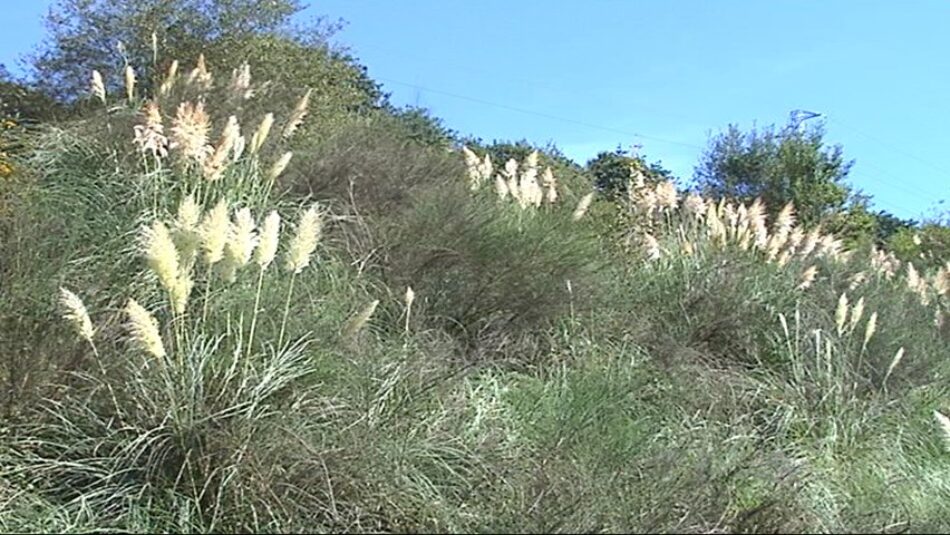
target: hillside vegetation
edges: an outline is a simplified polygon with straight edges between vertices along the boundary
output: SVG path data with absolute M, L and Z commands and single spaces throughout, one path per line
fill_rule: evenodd
M 886 238 L 857 231 L 864 206 L 839 188 L 847 167 L 836 151 L 830 181 L 807 192 L 792 184 L 796 199 L 822 198 L 833 214 L 814 204 L 803 218 L 793 202 L 767 206 L 758 191 L 680 187 L 661 167 L 617 151 L 581 168 L 549 147 L 461 139 L 423 112 L 392 108 L 351 58 L 332 52 L 307 60 L 347 81 L 330 84 L 322 74 L 298 83 L 274 83 L 281 70 L 260 71 L 222 45 L 206 56 L 168 58 L 155 37 L 137 52 L 151 64 L 88 70 L 88 94 L 60 98 L 54 118 L 9 111 L 0 133 L 0 402 L 0 532 L 946 532 L 950 527 L 950 362 L 947 358 L 950 264 L 907 223 Z M 244 39 L 242 53 L 292 49 L 301 41 L 260 42 L 267 30 Z M 774 141 L 805 144 L 821 144 L 819 136 Z

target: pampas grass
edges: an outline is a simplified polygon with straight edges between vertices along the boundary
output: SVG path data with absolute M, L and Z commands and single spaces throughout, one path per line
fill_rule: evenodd
M 172 123 L 171 134 L 171 141 L 170 148 L 179 150 L 184 158 L 193 160 L 201 166 L 212 151 L 208 144 L 208 137 L 210 129 L 210 119 L 204 108 L 203 101 L 196 104 L 189 102 L 184 102 L 179 105 Z
M 865 330 L 863 341 L 862 352 L 866 349 L 867 345 L 875 333 L 877 328 L 877 323 L 878 315 L 875 310 L 870 316 L 866 325 Z
M 168 95 L 174 87 L 177 80 L 177 77 L 179 66 L 178 60 L 173 60 L 169 67 L 165 78 L 159 88 L 159 96 L 164 97 Z
M 270 182 L 275 181 L 284 171 L 289 164 L 293 155 L 292 151 L 287 151 L 275 162 L 269 171 L 266 179 Z
M 407 286 L 406 292 L 404 298 L 406 308 L 405 317 L 405 332 L 407 336 L 409 333 L 409 325 L 412 305 L 415 299 L 415 293 L 411 287 Z
M 203 53 L 198 56 L 195 68 L 190 72 L 187 82 L 188 84 L 193 86 L 202 91 L 206 91 L 211 88 L 213 81 L 213 77 L 207 68 L 207 67 L 204 55 Z
M 297 103 L 288 121 L 283 130 L 282 135 L 285 139 L 292 136 L 302 123 L 308 112 L 309 100 L 313 89 L 308 89 L 304 95 L 300 99 Z
M 164 288 L 171 293 L 179 276 L 179 261 L 178 254 L 170 233 L 165 224 L 160 221 L 156 221 L 150 226 L 143 229 L 144 252 L 149 266 L 156 275 Z
M 946 449 L 950 452 L 950 418 L 949 418 L 940 412 L 935 410 L 933 413 L 942 433 Z
M 812 285 L 816 278 L 818 269 L 816 265 L 812 265 L 803 272 L 801 276 L 800 283 L 797 288 L 800 290 L 804 290 L 808 288 Z
M 164 127 L 160 110 L 158 104 L 152 101 L 148 101 L 145 105 L 143 112 L 144 120 L 144 124 L 136 125 L 133 127 L 134 137 L 134 142 L 143 153 L 151 152 L 152 156 L 157 159 L 167 157 L 169 141 L 164 135 Z
M 227 243 L 225 249 L 225 254 L 229 261 L 238 267 L 243 267 L 250 261 L 255 247 L 257 243 L 257 237 L 255 232 L 256 226 L 253 217 L 249 208 L 244 207 L 236 211 L 233 221 L 229 228 Z
M 248 149 L 251 155 L 257 154 L 258 152 L 265 142 L 268 136 L 274 121 L 274 117 L 273 113 L 267 113 L 263 118 L 257 129 L 253 135 Z
M 124 79 L 127 99 L 130 105 L 134 102 L 134 93 L 136 82 L 136 78 L 134 70 L 130 65 L 126 65 L 124 72 Z
M 93 70 L 91 76 L 90 91 L 92 95 L 100 100 L 104 104 L 106 104 L 106 92 L 102 76 L 97 70 Z
M 265 219 L 261 229 L 259 243 L 254 255 L 254 259 L 262 271 L 267 269 L 275 257 L 278 246 L 280 227 L 280 215 L 275 211 L 271 211 Z
M 352 340 L 362 329 L 368 322 L 374 313 L 380 301 L 378 299 L 369 303 L 347 322 L 343 329 L 342 334 L 344 339 Z
M 865 303 L 865 298 L 862 296 L 854 305 L 851 311 L 851 315 L 849 325 L 849 331 L 853 333 L 861 319 L 863 315 Z
M 189 194 L 183 198 L 179 204 L 175 220 L 173 224 L 174 232 L 174 240 L 179 253 L 180 264 L 187 270 L 191 269 L 198 249 L 201 244 L 201 237 L 199 231 L 199 227 L 201 216 L 201 210 L 197 203 L 193 194 Z
M 322 217 L 318 203 L 313 203 L 310 207 L 301 217 L 298 223 L 295 235 L 291 241 L 286 258 L 286 269 L 291 272 L 291 280 L 288 291 L 278 342 L 278 348 L 282 344 L 296 276 L 310 264 L 311 257 L 321 237 L 323 224 Z
M 849 301 L 846 293 L 842 293 L 839 298 L 835 313 L 835 319 L 836 331 L 839 336 L 844 332 L 844 328 L 847 321 L 847 317 L 849 309 Z
M 591 204 L 594 198 L 595 192 L 590 192 L 582 197 L 574 211 L 572 215 L 573 221 L 578 221 L 583 218 Z
M 75 294 L 67 289 L 60 287 L 60 302 L 65 310 L 64 316 L 66 320 L 70 322 L 76 330 L 79 335 L 89 343 L 93 345 L 93 338 L 95 331 L 93 324 L 85 306 L 81 299 Z
M 206 214 L 199 228 L 199 234 L 206 264 L 210 266 L 222 260 L 224 256 L 224 251 L 228 238 L 229 221 L 228 214 L 229 208 L 226 200 L 221 199 L 210 212 Z
M 898 365 L 901 361 L 903 357 L 905 352 L 905 348 L 903 346 L 899 348 L 888 367 L 884 377 L 882 383 L 885 387 L 888 379 L 891 375 L 894 370 Z
M 231 155 L 240 135 L 240 127 L 237 118 L 232 114 L 228 120 L 219 140 L 218 144 L 214 147 L 210 157 L 204 163 L 204 175 L 207 180 L 213 181 L 219 179 L 227 166 L 228 160 Z
M 241 100 L 245 100 L 249 99 L 253 96 L 253 92 L 251 88 L 251 76 L 249 63 L 245 62 L 240 66 L 232 71 L 232 77 L 229 89 L 230 94 L 234 99 Z
M 309 265 L 311 256 L 317 245 L 322 234 L 323 223 L 319 205 L 315 202 L 303 215 L 298 223 L 296 233 L 291 241 L 287 255 L 286 268 L 294 274 L 298 274 Z
M 126 308 L 126 313 L 129 319 L 128 327 L 131 332 L 133 339 L 139 347 L 160 361 L 167 355 L 161 337 L 157 320 L 143 307 L 134 299 L 129 298 Z

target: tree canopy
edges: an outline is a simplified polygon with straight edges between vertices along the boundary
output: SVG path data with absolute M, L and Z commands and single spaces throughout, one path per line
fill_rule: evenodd
M 794 126 L 754 128 L 746 132 L 731 124 L 727 130 L 713 137 L 695 170 L 694 183 L 703 193 L 717 197 L 726 196 L 748 201 L 760 196 L 770 209 L 776 211 L 790 201 L 794 203 L 801 220 L 807 223 L 814 223 L 844 208 L 852 192 L 845 182 L 853 162 L 845 159 L 840 145 L 826 146 L 824 140 L 824 129 L 822 125 L 806 128 L 798 128 Z

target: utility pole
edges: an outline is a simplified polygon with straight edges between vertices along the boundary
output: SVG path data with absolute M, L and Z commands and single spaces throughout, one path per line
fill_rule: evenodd
M 799 130 L 804 121 L 822 116 L 822 114 L 805 110 L 798 109 L 790 112 L 789 117 L 790 122 L 794 127 L 795 130 Z

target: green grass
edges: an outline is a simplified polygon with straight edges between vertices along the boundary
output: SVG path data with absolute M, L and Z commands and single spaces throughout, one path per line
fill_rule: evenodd
M 847 261 L 796 259 L 781 267 L 758 253 L 699 240 L 690 255 L 676 243 L 674 216 L 654 228 L 664 254 L 653 263 L 619 242 L 631 229 L 611 234 L 618 207 L 599 200 L 581 222 L 570 220 L 578 193 L 560 205 L 527 212 L 486 192 L 469 192 L 460 155 L 418 146 L 385 120 L 360 118 L 296 143 L 287 182 L 266 196 L 255 182 L 261 162 L 235 164 L 215 191 L 260 216 L 275 208 L 285 221 L 280 255 L 311 193 L 328 211 L 327 224 L 310 266 L 291 280 L 277 260 L 259 282 L 256 266 L 242 269 L 233 283 L 206 279 L 200 264 L 188 314 L 176 318 L 135 243 L 141 225 L 171 218 L 190 178 L 175 166 L 146 171 L 129 144 L 132 113 L 114 110 L 34 132 L 12 187 L 3 190 L 0 313 L 0 377 L 5 387 L 0 424 L 0 531 L 391 532 L 744 532 L 947 531 L 950 527 L 950 454 L 931 413 L 950 410 L 946 332 L 933 326 L 934 303 L 924 306 L 899 278 L 878 277 L 860 252 Z M 169 357 L 159 361 L 131 344 L 122 309 L 130 296 L 145 304 L 160 323 Z M 82 296 L 97 328 L 94 348 L 72 332 L 55 301 L 62 285 Z M 836 331 L 834 307 L 845 290 L 852 304 L 863 296 L 866 310 L 854 330 Z M 375 298 L 381 303 L 362 331 L 344 337 L 346 322 Z M 813 286 L 799 290 L 801 271 L 816 262 L 821 271 Z M 878 313 L 877 332 L 865 344 L 864 331 L 870 313 Z M 408 322 L 403 297 L 408 285 L 417 293 Z M 851 289 L 849 281 L 859 270 L 871 273 L 867 283 Z M 905 356 L 884 381 L 892 358 L 901 346 Z M 249 325 L 256 315 L 255 343 L 247 347 Z

